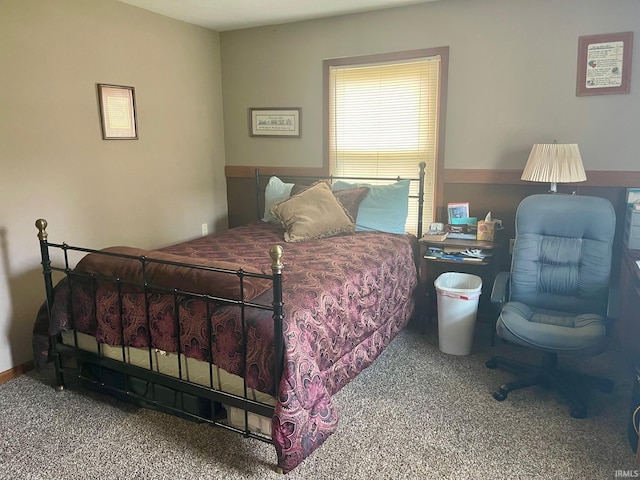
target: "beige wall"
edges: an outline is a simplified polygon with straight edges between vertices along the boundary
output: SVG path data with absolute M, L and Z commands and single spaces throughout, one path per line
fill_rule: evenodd
M 638 132 L 640 105 L 640 0 L 445 0 L 415 6 L 306 22 L 221 33 L 226 155 L 226 165 L 321 166 L 323 157 L 322 84 L 322 59 L 450 45 L 449 90 L 446 129 L 445 168 L 518 169 L 523 167 L 533 143 L 579 143 L 586 170 L 637 170 L 640 139 Z M 631 94 L 588 97 L 575 97 L 578 36 L 622 31 L 635 31 L 634 71 Z M 248 138 L 246 108 L 258 106 L 302 106 L 302 139 Z
M 49 221 L 49 240 L 99 248 L 119 244 L 150 248 L 163 246 L 200 235 L 202 223 L 208 223 L 209 230 L 226 228 L 227 215 L 218 33 L 109 0 L 0 0 L 0 373 L 31 359 L 30 334 L 35 314 L 44 297 L 34 221 L 41 216 Z M 101 139 L 96 92 L 96 82 L 135 86 L 140 140 L 133 141 L 105 141 Z

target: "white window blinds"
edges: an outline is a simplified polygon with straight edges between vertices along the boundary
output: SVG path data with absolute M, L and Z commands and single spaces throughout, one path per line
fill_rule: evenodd
M 428 225 L 433 219 L 435 187 L 435 171 L 438 128 L 437 122 L 440 69 L 440 55 L 391 63 L 329 66 L 329 157 L 331 173 L 336 176 L 359 177 L 389 177 L 417 178 L 419 173 L 419 162 L 426 162 L 426 168 L 423 224 Z M 409 215 L 406 228 L 408 232 L 417 233 L 417 198 L 410 198 Z M 418 182 L 412 182 L 411 196 L 418 196 Z

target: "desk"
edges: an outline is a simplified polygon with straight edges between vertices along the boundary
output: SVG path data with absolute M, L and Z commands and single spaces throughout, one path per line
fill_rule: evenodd
M 420 241 L 420 274 L 425 303 L 418 306 L 424 309 L 425 325 L 431 318 L 436 306 L 434 281 L 442 273 L 449 271 L 474 274 L 481 277 L 483 284 L 479 307 L 479 313 L 491 312 L 490 305 L 490 296 L 495 277 L 503 265 L 504 247 L 504 239 L 499 239 L 495 242 L 452 239 L 447 238 L 443 241 L 433 241 L 423 237 Z M 469 249 L 481 249 L 489 255 L 481 261 L 453 260 L 440 258 L 424 258 L 430 246 L 451 250 L 463 251 Z
M 634 411 L 640 407 L 640 320 L 637 315 L 640 310 L 640 268 L 636 262 L 640 259 L 640 250 L 629 249 L 625 245 L 622 252 L 619 283 L 620 289 L 620 307 L 614 328 L 617 333 L 623 355 L 629 366 L 633 366 L 634 386 L 633 390 L 627 431 L 630 445 L 636 450 L 636 462 L 640 465 L 640 445 L 634 424 Z M 636 425 L 638 420 L 635 417 Z

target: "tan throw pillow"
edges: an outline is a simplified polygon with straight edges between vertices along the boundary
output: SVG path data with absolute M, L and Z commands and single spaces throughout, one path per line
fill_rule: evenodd
M 281 224 L 285 229 L 284 238 L 286 242 L 296 242 L 327 237 L 343 233 L 353 233 L 356 226 L 341 204 L 334 195 L 326 182 L 322 181 L 315 184 L 299 193 L 273 205 L 270 212 Z

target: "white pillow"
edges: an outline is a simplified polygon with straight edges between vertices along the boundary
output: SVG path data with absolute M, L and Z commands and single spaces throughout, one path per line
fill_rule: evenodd
M 278 221 L 271 215 L 270 209 L 273 204 L 289 197 L 291 190 L 294 185 L 293 183 L 285 183 L 275 176 L 271 176 L 265 190 L 265 207 L 263 221 L 268 222 L 274 222 Z

